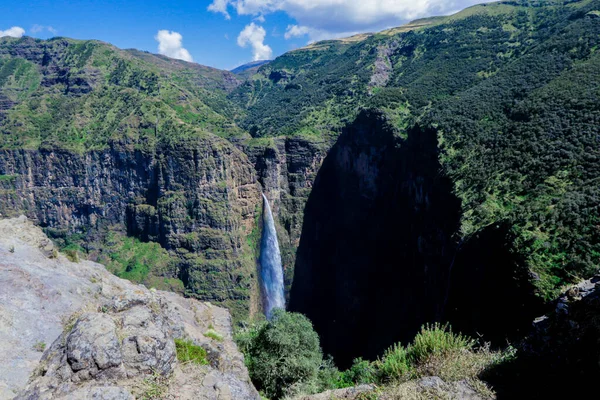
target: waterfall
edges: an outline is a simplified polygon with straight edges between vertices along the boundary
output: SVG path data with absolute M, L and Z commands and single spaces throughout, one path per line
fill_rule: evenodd
M 285 309 L 284 287 L 283 272 L 280 251 L 275 226 L 274 220 L 269 203 L 265 195 L 263 194 L 264 203 L 263 214 L 263 227 L 259 260 L 260 264 L 260 272 L 262 280 L 265 312 L 267 319 L 271 318 L 273 309 L 278 308 Z

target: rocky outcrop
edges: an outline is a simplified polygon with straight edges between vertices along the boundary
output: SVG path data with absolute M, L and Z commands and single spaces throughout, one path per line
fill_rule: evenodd
M 492 382 L 497 389 L 499 397 L 506 398 L 589 398 L 591 393 L 597 392 L 597 378 L 600 372 L 600 274 L 581 282 L 566 289 L 554 303 L 546 315 L 536 318 L 533 323 L 531 332 L 519 346 L 518 357 L 511 363 L 500 367 L 493 371 Z
M 102 250 L 101 238 L 109 227 L 122 230 L 145 241 L 156 241 L 179 258 L 176 268 L 167 273 L 183 280 L 190 294 L 202 299 L 226 304 L 241 315 L 247 314 L 254 281 L 255 264 L 245 237 L 252 231 L 257 207 L 261 198 L 254 171 L 246 156 L 226 141 L 211 135 L 172 146 L 165 143 L 149 153 L 125 144 L 114 144 L 106 150 L 80 153 L 55 150 L 0 150 L 0 183 L 0 213 L 8 217 L 24 213 L 38 224 L 57 235 L 79 234 L 86 239 L 80 242 L 92 256 Z
M 113 276 L 100 265 L 89 261 L 71 262 L 57 252 L 42 231 L 25 218 L 0 220 L 0 319 L 0 399 L 68 399 L 100 398 L 107 399 L 159 398 L 174 399 L 259 399 L 258 394 L 250 382 L 243 358 L 232 339 L 231 317 L 225 309 L 167 292 L 150 290 Z M 186 339 L 206 349 L 209 365 L 184 364 L 178 361 L 174 339 Z M 217 335 L 206 334 L 212 329 Z

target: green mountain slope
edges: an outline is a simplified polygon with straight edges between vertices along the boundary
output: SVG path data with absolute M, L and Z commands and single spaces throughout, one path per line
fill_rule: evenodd
M 453 16 L 417 21 L 407 26 L 349 40 L 321 42 L 283 55 L 259 70 L 258 74 L 234 90 L 229 97 L 248 110 L 240 124 L 255 137 L 285 135 L 335 136 L 365 108 L 375 108 L 383 111 L 402 137 L 413 128 L 437 130 L 444 172 L 453 179 L 456 196 L 462 201 L 461 229 L 456 235 L 463 241 L 494 224 L 507 224 L 512 227 L 511 249 L 521 255 L 542 297 L 553 297 L 563 284 L 591 274 L 600 264 L 600 241 L 597 181 L 600 177 L 598 168 L 599 68 L 597 51 L 600 40 L 600 1 L 506 1 L 471 7 Z
M 239 111 L 224 97 L 240 83 L 231 73 L 133 50 L 123 51 L 105 43 L 94 41 L 82 41 L 60 38 L 43 41 L 25 37 L 20 39 L 0 38 L 0 81 L 4 138 L 0 144 L 2 148 L 21 148 L 58 147 L 75 150 L 104 148 L 111 140 L 128 141 L 151 146 L 156 140 L 187 136 L 193 137 L 197 131 L 209 132 L 226 137 L 241 135 L 242 131 L 232 122 Z

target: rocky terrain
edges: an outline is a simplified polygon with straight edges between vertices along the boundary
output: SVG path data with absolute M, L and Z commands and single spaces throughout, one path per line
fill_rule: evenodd
M 24 217 L 0 220 L 0 320 L 0 399 L 96 398 L 111 399 L 155 398 L 180 399 L 259 399 L 258 394 L 250 382 L 243 359 L 232 339 L 231 316 L 225 309 L 174 294 L 146 288 L 115 277 L 101 265 L 87 261 L 72 262 L 59 252 L 41 230 Z M 188 340 L 206 350 L 207 365 L 179 362 L 174 339 Z
M 293 400 L 328 400 L 332 399 L 341 400 L 358 400 L 374 398 L 381 400 L 393 400 L 397 399 L 408 400 L 446 399 L 467 400 L 487 400 L 496 397 L 494 396 L 488 397 L 476 392 L 470 384 L 466 381 L 447 383 L 438 377 L 428 377 L 408 382 L 402 384 L 379 388 L 373 385 L 362 385 L 350 388 L 333 390 L 328 391 L 314 395 L 297 397 Z

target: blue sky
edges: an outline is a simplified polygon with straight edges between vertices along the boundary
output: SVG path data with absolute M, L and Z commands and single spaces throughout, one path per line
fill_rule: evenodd
M 379 30 L 404 23 L 414 18 L 449 13 L 482 1 L 464 0 L 259 0 L 133 1 L 21 0 L 22 1 L 0 1 L 0 34 L 15 36 L 22 34 L 40 38 L 63 36 L 79 39 L 96 39 L 109 42 L 121 48 L 135 48 L 159 53 L 157 34 L 161 41 L 161 53 L 183 59 L 193 58 L 194 62 L 223 69 L 230 69 L 254 59 L 271 58 L 315 40 L 346 36 L 354 33 Z M 160 30 L 168 31 L 159 35 Z

